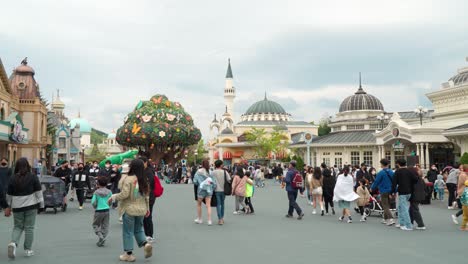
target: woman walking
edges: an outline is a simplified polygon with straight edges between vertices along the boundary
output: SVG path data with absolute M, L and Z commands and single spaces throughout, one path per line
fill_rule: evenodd
M 148 258 L 152 256 L 152 245 L 147 242 L 143 227 L 143 223 L 144 217 L 148 217 L 150 213 L 149 208 L 149 188 L 148 179 L 145 174 L 144 170 L 145 170 L 143 161 L 139 159 L 136 159 L 131 162 L 128 174 L 122 181 L 122 185 L 121 192 L 117 194 L 113 194 L 110 200 L 108 201 L 110 206 L 113 201 L 120 201 L 119 205 L 123 213 L 123 226 L 122 230 L 123 234 L 123 244 L 124 254 L 120 255 L 120 261 L 133 262 L 137 259 L 133 253 L 134 246 L 133 237 L 136 239 L 138 247 L 143 247 L 145 258 Z
M 338 201 L 339 206 L 342 210 L 342 215 L 338 220 L 343 221 L 345 217 L 348 217 L 347 223 L 352 223 L 350 208 L 350 203 L 360 197 L 354 192 L 354 182 L 353 177 L 350 173 L 349 167 L 345 167 L 342 174 L 339 175 L 336 184 L 334 191 L 334 201 Z
M 204 200 L 207 208 L 208 225 L 212 226 L 211 213 L 211 200 L 215 190 L 217 186 L 215 178 L 210 175 L 210 166 L 208 160 L 202 160 L 202 167 L 195 174 L 194 181 L 194 185 L 196 189 L 197 207 L 197 217 L 194 222 L 198 224 L 203 224 L 202 215 L 202 203 Z
M 321 211 L 321 216 L 325 215 L 324 214 L 323 201 L 322 202 L 323 188 L 322 190 L 323 183 L 322 172 L 320 168 L 319 167 L 315 167 L 314 169 L 313 167 L 313 174 L 311 178 L 309 183 L 310 189 L 310 191 L 312 198 L 313 209 L 312 214 L 316 214 L 317 201 L 319 202 Z
M 37 209 L 44 207 L 44 203 L 41 186 L 38 177 L 32 174 L 31 168 L 26 158 L 20 158 L 16 163 L 13 178 L 10 180 L 7 193 L 7 202 L 9 207 L 5 209 L 5 216 L 9 217 L 13 210 L 14 224 L 11 243 L 8 246 L 8 257 L 13 260 L 16 256 L 16 249 L 17 247 L 23 232 L 25 233 L 24 246 L 25 253 L 27 257 L 33 256 L 34 254 L 32 247 L 34 235 L 34 231 Z
M 234 214 L 241 214 L 242 210 L 241 211 L 240 207 L 241 205 L 243 210 L 247 210 L 247 207 L 244 201 L 246 189 L 246 184 L 248 177 L 245 177 L 244 171 L 241 167 L 237 167 L 236 171 L 236 175 L 234 177 L 232 184 L 232 193 L 235 197 L 235 209 Z
M 368 181 L 364 178 L 359 181 L 359 187 L 358 187 L 356 192 L 359 196 L 357 203 L 361 217 L 360 222 L 366 222 L 367 218 L 368 217 L 364 214 L 364 210 L 365 206 L 369 204 L 369 200 L 371 196 L 369 190 L 366 186 Z
M 333 201 L 334 191 L 336 180 L 334 176 L 332 175 L 330 170 L 323 170 L 323 198 L 325 206 L 325 212 L 327 216 L 329 213 L 329 207 L 331 207 L 332 213 L 334 216 L 335 214 L 334 205 Z
M 91 190 L 91 186 L 89 177 L 88 173 L 84 170 L 84 164 L 79 162 L 78 166 L 78 170 L 75 170 L 72 174 L 72 189 L 75 189 L 77 198 L 79 203 L 79 210 L 83 210 L 83 204 L 85 200 L 85 189 L 87 186 L 88 190 Z

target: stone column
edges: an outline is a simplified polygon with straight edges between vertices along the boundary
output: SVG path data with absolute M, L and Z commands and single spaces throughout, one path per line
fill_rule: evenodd
M 429 152 L 429 143 L 424 144 L 426 145 L 425 154 L 425 164 L 426 164 L 425 168 L 428 169 L 429 169 L 430 165 Z
M 221 147 L 220 146 L 218 150 L 219 152 L 219 159 L 222 161 L 224 161 L 223 156 L 223 148 Z
M 392 148 L 391 153 L 391 167 L 394 168 L 396 163 L 395 158 L 395 152 Z

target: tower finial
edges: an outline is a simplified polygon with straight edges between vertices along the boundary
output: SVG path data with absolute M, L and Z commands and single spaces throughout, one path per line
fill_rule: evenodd
M 231 78 L 232 80 L 233 76 L 230 62 L 230 58 L 228 58 L 228 67 L 226 75 L 226 78 Z
M 61 90 L 57 89 L 57 99 L 60 99 L 60 91 Z
M 28 61 L 27 63 L 27 57 L 25 57 L 21 62 L 22 65 L 27 65 Z
M 79 107 L 78 112 L 78 118 L 81 118 L 80 109 Z
M 361 73 L 360 71 L 359 74 L 359 89 L 362 89 Z
M 267 92 L 265 90 L 265 94 L 264 99 L 266 102 L 267 98 Z

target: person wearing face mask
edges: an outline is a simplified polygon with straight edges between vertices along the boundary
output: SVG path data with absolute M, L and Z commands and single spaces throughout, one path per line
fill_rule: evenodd
M 437 168 L 435 164 L 434 163 L 431 167 L 431 168 L 427 173 L 427 180 L 433 184 L 434 184 L 437 179 L 437 177 L 439 173 Z M 437 199 L 437 193 L 434 187 L 433 196 L 433 200 Z
M 121 173 L 117 164 L 114 164 L 112 167 L 110 175 L 110 189 L 113 194 L 119 193 L 120 191 L 118 187 L 118 183 L 119 183 L 121 177 Z M 118 204 L 118 201 L 115 201 L 112 206 L 113 209 L 117 208 Z
M 79 203 L 79 210 L 83 209 L 85 186 L 86 187 L 91 190 L 91 186 L 88 173 L 84 170 L 84 166 L 83 162 L 78 164 L 78 169 L 73 172 L 72 177 L 72 189 L 73 187 L 76 191 L 76 195 Z
M 68 161 L 65 160 L 61 162 L 61 166 L 55 171 L 53 176 L 59 178 L 64 182 L 66 187 L 63 195 L 64 199 L 64 207 L 66 210 L 67 206 L 67 201 L 66 196 L 67 196 L 70 185 L 70 180 L 71 170 L 70 170 Z
M 108 181 L 108 186 L 106 187 L 110 190 L 112 190 L 112 188 L 111 175 L 113 171 L 112 169 L 112 165 L 110 160 L 107 160 L 105 163 L 105 167 L 99 170 L 98 176 L 106 177 Z
M 90 169 L 89 170 L 89 176 L 97 177 L 99 174 L 100 168 L 97 161 L 93 161 L 93 163 Z
M 6 193 L 8 186 L 10 180 L 12 175 L 12 171 L 11 168 L 8 167 L 8 159 L 4 158 L 3 157 L 0 161 L 0 192 L 3 191 L 3 193 Z

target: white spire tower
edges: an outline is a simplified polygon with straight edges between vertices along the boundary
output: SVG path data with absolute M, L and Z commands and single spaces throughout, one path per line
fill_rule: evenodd
M 231 118 L 233 115 L 233 111 L 235 95 L 235 89 L 233 85 L 233 76 L 230 61 L 230 59 L 228 59 L 228 66 L 226 76 L 224 94 L 225 104 L 227 108 L 226 112 L 231 115 Z

